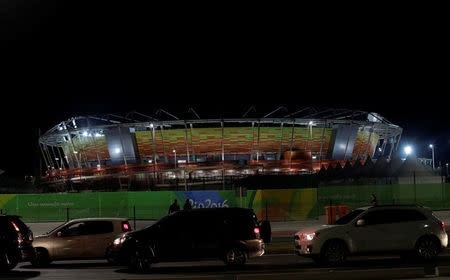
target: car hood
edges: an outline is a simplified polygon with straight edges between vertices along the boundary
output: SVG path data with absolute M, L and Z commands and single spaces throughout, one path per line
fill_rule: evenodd
M 327 230 L 330 229 L 338 227 L 341 227 L 341 225 L 317 225 L 319 226 L 314 226 L 303 229 L 302 230 L 295 233 L 295 235 L 299 235 L 303 233 L 310 233 Z

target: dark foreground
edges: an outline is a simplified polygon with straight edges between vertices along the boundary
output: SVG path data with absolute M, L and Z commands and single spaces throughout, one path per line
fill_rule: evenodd
M 151 271 L 145 274 L 132 272 L 122 266 L 111 266 L 103 261 L 68 261 L 52 263 L 49 267 L 38 269 L 32 267 L 27 263 L 21 263 L 12 271 L 0 276 L 0 279 L 104 279 L 112 280 L 117 279 L 238 279 L 275 279 L 279 280 L 286 279 L 403 279 L 424 278 L 424 264 L 415 262 L 404 260 L 394 256 L 360 257 L 350 257 L 346 263 L 339 267 L 329 267 L 317 265 L 310 260 L 289 254 L 281 254 L 277 255 L 269 255 L 249 261 L 243 268 L 228 269 L 221 261 L 213 261 L 178 263 L 163 263 L 153 265 Z M 450 250 L 446 250 L 437 260 L 440 276 L 450 276 Z

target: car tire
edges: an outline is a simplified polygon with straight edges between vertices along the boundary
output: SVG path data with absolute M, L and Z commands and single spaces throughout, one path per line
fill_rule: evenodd
M 19 261 L 19 256 L 16 254 L 6 251 L 0 253 L 0 271 L 5 272 L 3 271 L 8 271 L 14 268 L 15 268 Z
M 423 260 L 430 260 L 434 259 L 438 256 L 440 248 L 439 244 L 438 243 L 434 238 L 427 236 L 419 239 L 416 244 L 416 256 Z
M 226 251 L 224 259 L 225 264 L 229 266 L 241 266 L 245 264 L 247 259 L 245 251 L 241 248 L 237 247 L 232 247 Z
M 130 257 L 129 262 L 129 268 L 134 271 L 142 272 L 146 272 L 150 269 L 152 262 L 152 261 L 149 255 L 144 252 L 140 250 L 136 250 Z
M 114 265 L 118 265 L 119 263 L 119 261 L 115 258 L 113 256 L 111 252 L 111 247 L 108 247 L 106 250 L 105 254 L 105 258 L 109 264 Z
M 320 258 L 322 262 L 328 265 L 338 265 L 342 264 L 345 260 L 348 254 L 348 250 L 346 245 L 343 241 L 333 240 L 335 241 L 330 241 L 322 250 Z
M 49 265 L 52 261 L 47 250 L 43 248 L 36 248 L 34 257 L 31 261 L 31 264 L 36 267 L 44 267 Z

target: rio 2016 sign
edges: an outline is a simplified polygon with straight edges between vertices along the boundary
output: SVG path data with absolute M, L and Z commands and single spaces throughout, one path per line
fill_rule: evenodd
M 194 201 L 193 199 L 189 199 L 189 201 L 193 208 L 229 208 L 229 205 L 227 204 L 227 200 L 225 200 L 222 202 L 213 202 L 213 200 L 209 199 L 207 199 L 203 201 Z
M 229 208 L 229 205 L 227 204 L 228 200 L 221 197 L 218 191 L 184 191 L 182 193 L 186 199 L 188 199 L 193 208 Z

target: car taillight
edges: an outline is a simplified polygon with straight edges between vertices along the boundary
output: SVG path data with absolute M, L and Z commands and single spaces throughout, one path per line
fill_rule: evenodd
M 260 229 L 258 228 L 254 228 L 254 231 L 256 238 L 260 238 Z
M 21 233 L 19 228 L 17 226 L 12 220 L 11 223 L 13 226 L 17 233 L 17 241 L 19 244 L 20 245 L 23 241 L 23 237 Z
M 12 220 L 11 223 L 17 232 L 20 232 L 20 230 L 17 226 Z
M 123 222 L 122 227 L 123 232 L 125 232 L 130 231 L 130 227 L 128 223 L 124 223 Z
M 446 230 L 445 229 L 445 225 L 444 221 L 441 221 L 440 219 L 439 224 L 441 225 L 442 229 Z

